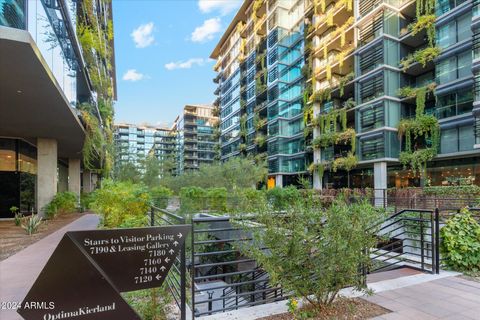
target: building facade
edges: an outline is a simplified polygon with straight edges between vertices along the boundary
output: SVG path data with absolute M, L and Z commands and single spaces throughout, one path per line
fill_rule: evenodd
M 43 215 L 43 209 L 58 191 L 72 191 L 79 196 L 82 189 L 87 192 L 92 190 L 96 172 L 91 169 L 104 167 L 102 161 L 96 156 L 89 157 L 89 166 L 84 165 L 83 145 L 90 133 L 85 118 L 94 117 L 103 135 L 109 127 L 99 110 L 99 104 L 103 111 L 111 110 L 116 91 L 115 84 L 112 13 L 111 3 L 99 0 L 91 2 L 94 9 L 70 0 L 47 1 L 43 0 L 5 0 L 0 2 L 0 116 L 0 218 L 13 217 L 10 207 L 14 206 L 24 213 L 38 212 Z M 105 55 L 99 55 L 97 51 L 84 45 L 81 37 L 87 26 L 96 33 L 98 42 L 102 43 L 105 49 Z M 97 86 L 98 81 L 103 82 L 103 87 Z M 89 60 L 93 54 L 96 60 Z
M 221 136 L 221 159 L 226 160 L 233 156 L 244 155 L 255 155 L 258 161 L 267 161 L 269 175 L 269 185 L 283 186 L 297 183 L 299 175 L 305 174 L 311 153 L 306 152 L 306 138 L 304 134 L 303 109 L 303 98 L 304 78 L 301 71 L 305 63 L 304 48 L 304 1 L 245 1 L 229 27 L 212 53 L 210 58 L 217 59 L 215 70 L 219 73 L 214 81 L 218 83 L 216 106 L 219 107 Z
M 170 157 L 174 157 L 176 137 L 175 131 L 170 128 L 155 126 L 127 124 L 115 124 L 114 136 L 116 153 L 115 166 L 117 167 L 129 162 L 139 166 L 144 159 L 150 154 L 153 154 L 159 161 L 163 161 Z
M 175 156 L 176 170 L 176 174 L 181 174 L 186 171 L 191 170 L 197 170 L 203 164 L 208 164 L 213 162 L 215 157 L 215 145 L 217 142 L 214 134 L 215 128 L 218 118 L 213 115 L 213 107 L 208 105 L 186 105 L 183 109 L 182 113 L 176 118 L 172 129 L 176 135 Z
M 368 187 L 378 189 L 433 185 L 480 184 L 480 119 L 480 63 L 480 35 L 479 0 L 406 0 L 392 1 L 346 0 L 250 1 L 246 0 L 211 55 L 217 61 L 215 82 L 219 83 L 217 105 L 220 113 L 221 155 L 222 160 L 243 154 L 266 152 L 270 179 L 274 178 L 277 186 L 294 184 L 299 175 L 309 174 L 315 188 Z M 265 61 L 263 61 L 262 39 L 266 40 Z M 264 149 L 254 141 L 257 136 L 266 145 Z

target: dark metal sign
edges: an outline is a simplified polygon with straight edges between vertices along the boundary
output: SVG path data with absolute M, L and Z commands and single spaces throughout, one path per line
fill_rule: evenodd
M 140 318 L 121 296 L 119 292 L 125 292 L 161 286 L 174 262 L 175 258 L 184 244 L 185 238 L 190 230 L 188 225 L 142 228 L 67 232 L 57 247 L 22 303 L 22 308 L 17 312 L 26 319 L 105 319 L 132 320 Z

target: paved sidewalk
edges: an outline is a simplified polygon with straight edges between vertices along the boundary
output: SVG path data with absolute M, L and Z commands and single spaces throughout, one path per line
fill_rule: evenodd
M 36 279 L 63 236 L 68 231 L 97 229 L 99 221 L 98 216 L 93 214 L 87 214 L 26 248 L 12 256 L 0 262 L 0 302 L 21 302 Z M 0 319 L 5 320 L 10 320 L 23 319 L 13 310 L 0 310 Z
M 397 289 L 380 292 L 371 297 L 365 299 L 384 307 L 393 312 L 374 318 L 378 320 L 385 320 L 390 319 L 394 320 L 401 319 L 409 320 L 420 319 L 424 320 L 435 319 L 453 319 L 457 320 L 468 319 L 480 319 L 480 283 L 463 279 L 458 277 L 449 277 L 435 280 L 425 283 L 417 284 Z

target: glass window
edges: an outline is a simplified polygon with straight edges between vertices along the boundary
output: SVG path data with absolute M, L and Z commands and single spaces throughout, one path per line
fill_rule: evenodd
M 472 16 L 471 12 L 469 12 L 444 25 L 440 26 L 437 30 L 437 39 L 438 45 L 442 48 L 446 48 L 458 42 L 471 38 L 472 34 L 471 27 L 471 20 Z
M 472 61 L 472 55 L 471 51 L 467 51 L 460 54 L 456 56 L 450 57 L 440 62 L 436 65 L 436 82 L 439 84 L 444 84 L 454 80 L 464 78 L 472 75 L 471 69 Z
M 458 136 L 456 127 L 455 129 L 451 129 L 443 130 L 441 134 L 441 144 L 440 142 L 441 153 L 449 153 L 456 152 L 457 150 L 457 142 Z
M 459 151 L 464 151 L 473 150 L 473 147 L 475 143 L 475 139 L 474 135 L 473 126 L 465 126 L 459 128 Z
M 15 140 L 7 139 L 0 139 L 0 171 L 16 171 L 16 153 Z
M 26 29 L 26 20 L 25 15 L 26 17 L 25 6 L 25 0 L 2 0 L 0 3 L 1 7 L 0 8 L 0 25 L 20 29 Z

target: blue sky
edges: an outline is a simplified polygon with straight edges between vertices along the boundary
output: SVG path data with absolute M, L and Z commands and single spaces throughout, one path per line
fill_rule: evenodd
M 185 104 L 210 103 L 214 100 L 215 85 L 212 80 L 215 75 L 213 68 L 214 62 L 209 59 L 209 55 L 233 17 L 241 2 L 241 0 L 113 0 L 118 100 L 115 106 L 117 122 L 161 124 L 171 124 Z

